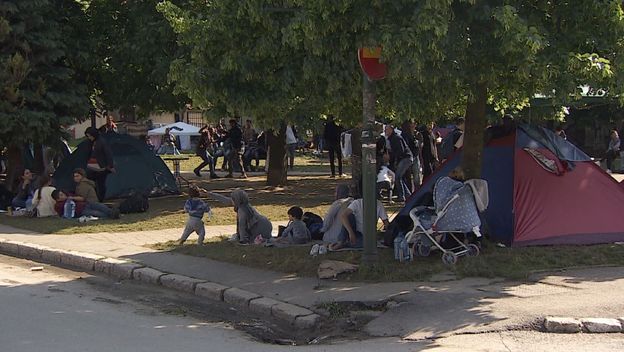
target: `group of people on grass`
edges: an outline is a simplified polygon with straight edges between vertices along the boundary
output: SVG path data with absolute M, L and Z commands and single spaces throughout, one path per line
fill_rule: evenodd
M 321 241 L 326 244 L 326 249 L 337 250 L 344 248 L 361 248 L 363 244 L 363 229 L 364 225 L 363 202 L 361 198 L 355 199 L 349 195 L 349 186 L 341 184 L 336 187 L 336 198 L 325 215 L 319 228 L 312 231 L 312 226 L 304 221 L 304 212 L 302 208 L 297 206 L 291 207 L 287 212 L 289 220 L 288 225 L 279 229 L 277 238 L 272 238 L 273 225 L 266 216 L 262 215 L 251 205 L 248 195 L 244 190 L 236 189 L 231 194 L 231 200 L 236 216 L 236 232 L 231 240 L 243 244 L 286 245 L 293 245 L 306 244 L 314 240 Z M 209 212 L 210 208 L 200 197 L 200 189 L 192 186 L 189 191 L 189 197 L 184 206 L 184 211 L 189 215 L 186 224 L 178 244 L 183 244 L 193 232 L 198 234 L 198 245 L 203 245 L 205 234 L 204 224 L 202 219 L 205 213 Z M 377 201 L 376 219 L 381 219 L 385 227 L 389 225 L 388 216 L 381 202 Z
M 16 193 L 11 202 L 11 211 L 21 214 L 36 217 L 60 216 L 66 218 L 81 218 L 82 220 L 96 218 L 119 218 L 119 211 L 102 203 L 106 194 L 106 180 L 108 175 L 115 172 L 111 149 L 100 135 L 101 130 L 91 127 L 86 130 L 85 135 L 89 142 L 91 151 L 88 158 L 86 169 L 78 168 L 72 172 L 74 189 L 70 190 L 57 189 L 54 185 L 51 175 L 45 173 L 37 178 L 30 169 L 24 169 L 20 177 L 20 181 L 16 189 Z
M 263 132 L 257 133 L 252 124 L 251 120 L 246 120 L 245 125 L 242 129 L 236 119 L 229 119 L 229 129 L 225 128 L 221 122 L 214 127 L 209 125 L 204 125 L 200 130 L 200 137 L 196 149 L 196 155 L 202 159 L 202 163 L 196 167 L 193 171 L 199 178 L 203 169 L 208 166 L 210 174 L 210 178 L 218 178 L 216 171 L 218 158 L 223 156 L 223 169 L 229 173 L 224 177 L 232 178 L 234 172 L 240 172 L 240 177 L 247 178 L 247 171 L 256 171 L 259 166 L 259 160 L 266 158 L 267 152 L 267 145 L 266 134 Z M 255 166 L 251 164 L 255 159 Z

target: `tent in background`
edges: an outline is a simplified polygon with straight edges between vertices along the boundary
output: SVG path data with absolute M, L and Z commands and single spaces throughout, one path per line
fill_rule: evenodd
M 145 193 L 151 196 L 156 196 L 170 194 L 178 194 L 179 192 L 176 182 L 171 172 L 162 160 L 147 148 L 146 144 L 138 139 L 124 134 L 102 134 L 99 138 L 104 138 L 112 149 L 113 156 L 116 172 L 111 174 L 107 178 L 107 186 L 106 199 L 126 197 L 133 191 Z M 83 141 L 72 154 L 63 160 L 53 176 L 54 183 L 57 188 L 68 190 L 72 190 L 76 187 L 73 182 L 72 172 L 76 168 L 86 169 L 87 160 L 90 154 L 90 141 Z
M 620 214 L 624 208 L 624 188 L 596 164 L 580 149 L 546 129 L 523 125 L 509 135 L 490 141 L 483 151 L 482 178 L 488 181 L 490 201 L 485 217 L 491 239 L 512 246 L 568 244 L 594 244 L 624 241 L 624 217 Z M 426 193 L 432 190 L 436 180 L 449 174 L 451 170 L 461 164 L 463 151 L 459 149 L 425 181 L 420 189 L 409 198 L 398 216 L 408 216 L 409 210 L 422 202 Z
M 154 129 L 148 131 L 148 135 L 150 139 L 155 146 L 157 150 L 161 143 L 161 137 L 165 134 L 165 130 L 170 127 L 170 132 L 179 139 L 180 147 L 181 150 L 188 150 L 192 149 L 190 137 L 193 136 L 198 136 L 200 135 L 198 127 L 182 122 L 178 122 Z

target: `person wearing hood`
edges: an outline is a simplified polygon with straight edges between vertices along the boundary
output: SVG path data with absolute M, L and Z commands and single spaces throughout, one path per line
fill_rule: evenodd
M 272 228 L 272 223 L 264 216 L 258 213 L 254 207 L 250 205 L 248 196 L 246 192 L 237 188 L 231 194 L 232 204 L 233 204 L 237 219 L 237 232 L 235 237 L 242 244 L 247 244 L 253 241 L 259 235 L 266 239 L 271 238 Z
M 95 182 L 96 186 L 97 197 L 100 202 L 104 200 L 106 193 L 106 179 L 109 173 L 116 173 L 113 162 L 113 154 L 111 149 L 104 139 L 100 137 L 99 131 L 93 127 L 88 127 L 85 132 L 86 138 L 91 142 L 91 153 L 87 162 L 87 177 Z

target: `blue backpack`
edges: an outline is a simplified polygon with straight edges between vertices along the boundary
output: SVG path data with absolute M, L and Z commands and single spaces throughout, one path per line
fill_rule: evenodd
M 395 260 L 402 262 L 407 262 L 413 260 L 411 249 L 410 249 L 405 236 L 405 233 L 401 232 L 395 237 L 394 242 L 394 250 Z

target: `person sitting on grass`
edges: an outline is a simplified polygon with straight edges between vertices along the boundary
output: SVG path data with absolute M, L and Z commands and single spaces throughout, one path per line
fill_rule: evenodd
M 346 184 L 337 184 L 335 192 L 335 200 L 331 205 L 323 219 L 323 224 L 320 232 L 323 232 L 323 242 L 328 243 L 333 243 L 338 241 L 338 237 L 342 228 L 342 224 L 340 220 L 340 215 L 342 211 L 348 207 L 353 200 L 349 195 L 349 186 Z
M 288 224 L 276 241 L 276 242 L 280 243 L 293 244 L 303 244 L 308 243 L 311 239 L 310 231 L 308 229 L 306 225 L 302 220 L 303 214 L 302 208 L 294 206 L 290 208 L 287 212 L 289 218 L 289 222 Z
M 51 178 L 47 175 L 43 175 L 40 179 L 40 186 L 35 193 L 33 200 L 32 206 L 36 209 L 37 213 L 37 217 L 44 217 L 53 216 L 57 214 L 54 208 L 55 202 L 52 197 L 52 193 L 56 188 L 51 186 Z
M 232 203 L 236 212 L 237 224 L 237 232 L 233 238 L 243 244 L 248 244 L 260 235 L 265 239 L 270 239 L 272 231 L 272 223 L 264 216 L 258 213 L 256 209 L 250 205 L 248 196 L 246 192 L 237 188 L 231 194 Z
M 32 201 L 34 192 L 37 186 L 37 179 L 33 174 L 30 169 L 25 169 L 20 177 L 21 180 L 18 186 L 16 195 L 13 199 L 11 205 L 14 209 L 21 208 L 28 208 L 28 209 L 32 207 Z
M 86 178 L 86 173 L 84 169 L 80 168 L 73 169 L 73 179 L 76 184 L 75 192 L 76 194 L 75 198 L 81 201 L 85 201 L 93 203 L 99 203 L 99 201 L 96 190 L 96 186 L 94 181 Z
M 95 208 L 104 209 L 110 209 L 104 204 L 99 202 L 95 186 L 95 182 L 87 178 L 85 170 L 80 168 L 78 168 L 73 171 L 73 178 L 76 185 L 75 194 L 72 199 L 80 201 L 84 201 L 90 204 L 93 204 Z M 111 209 L 111 214 L 106 216 L 115 219 L 119 218 L 119 210 L 115 208 L 116 209 Z
M 81 200 L 83 197 L 77 197 L 59 190 L 54 190 L 52 193 L 52 198 L 56 201 L 55 210 L 59 216 L 67 218 L 71 217 L 76 218 L 90 217 L 105 218 L 119 218 L 119 214 L 118 210 L 115 212 L 102 203 L 92 203 Z M 70 201 L 74 203 L 74 209 L 73 214 L 66 214 L 65 209 L 65 204 Z
M 360 198 L 353 201 L 347 208 L 342 211 L 340 216 L 343 227 L 336 243 L 332 243 L 329 247 L 330 250 L 336 250 L 344 248 L 363 248 L 364 209 L 363 199 Z M 381 219 L 386 229 L 389 225 L 388 217 L 382 203 L 378 200 L 376 200 L 376 220 Z
M 199 198 L 200 194 L 200 190 L 196 187 L 191 187 L 189 190 L 189 199 L 185 202 L 184 211 L 189 214 L 181 237 L 179 240 L 179 246 L 184 243 L 191 233 L 195 232 L 198 236 L 197 244 L 202 247 L 205 235 L 204 223 L 202 220 L 205 212 L 210 212 L 210 207 L 203 201 Z

